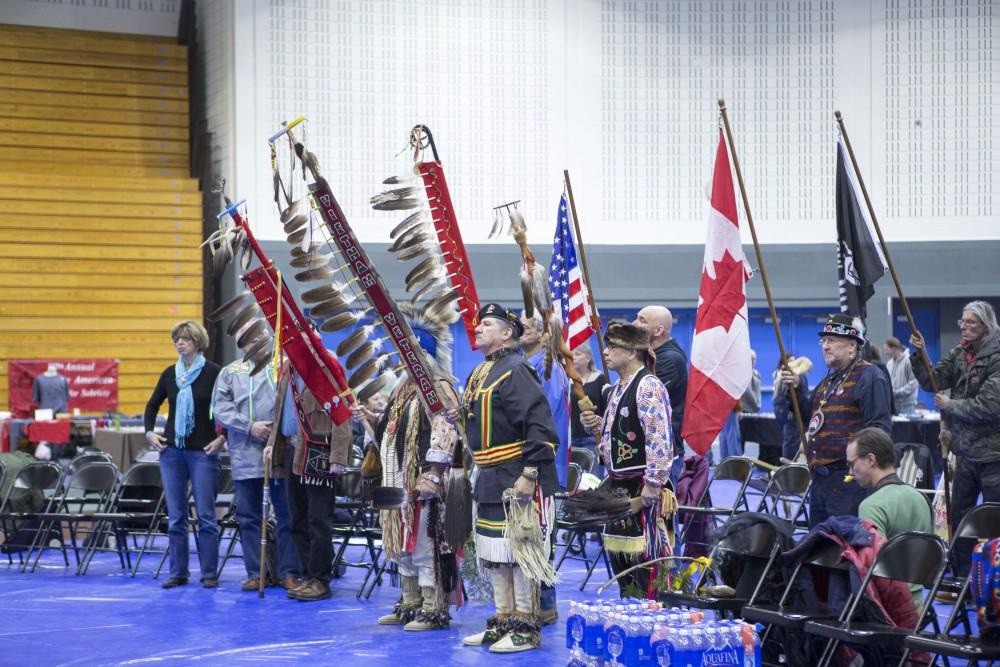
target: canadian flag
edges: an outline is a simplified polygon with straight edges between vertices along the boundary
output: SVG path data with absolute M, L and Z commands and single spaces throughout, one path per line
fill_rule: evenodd
M 735 195 L 727 148 L 720 129 L 714 170 L 708 228 L 695 329 L 691 352 L 691 362 L 685 406 L 682 436 L 686 443 L 700 455 L 705 455 L 751 381 L 752 373 L 745 283 L 749 277 L 741 243 Z

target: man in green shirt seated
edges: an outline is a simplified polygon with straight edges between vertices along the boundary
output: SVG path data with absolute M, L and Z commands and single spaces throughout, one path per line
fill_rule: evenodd
M 860 518 L 871 520 L 888 540 L 906 531 L 934 533 L 931 508 L 926 498 L 912 486 L 901 481 L 895 471 L 895 456 L 893 443 L 889 435 L 879 428 L 868 427 L 858 432 L 849 443 L 846 451 L 848 472 L 854 476 L 860 486 L 869 490 L 869 495 L 861 502 L 858 514 Z M 915 600 L 919 603 L 922 587 L 918 585 L 911 585 Z

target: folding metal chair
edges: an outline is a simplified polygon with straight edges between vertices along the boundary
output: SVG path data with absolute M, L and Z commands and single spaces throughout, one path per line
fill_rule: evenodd
M 973 630 L 968 618 L 970 612 L 976 613 L 967 606 L 970 597 L 971 573 L 968 577 L 960 578 L 945 576 L 938 590 L 957 593 L 954 606 L 945 624 L 943 633 L 934 634 L 915 632 L 905 639 L 906 651 L 926 651 L 945 658 L 954 657 L 975 662 L 986 660 L 992 661 L 1000 659 L 1000 647 L 983 645 Z M 953 555 L 957 539 L 989 540 L 1000 537 L 1000 503 L 991 502 L 977 506 L 966 515 L 957 528 L 948 551 Z M 959 625 L 963 626 L 964 634 L 951 634 Z M 904 655 L 901 666 L 908 656 Z
M 7 552 L 9 563 L 13 564 L 12 553 L 17 552 L 22 570 L 25 563 L 24 552 L 30 544 L 22 542 L 22 538 L 32 535 L 37 538 L 37 532 L 40 528 L 40 521 L 30 512 L 14 512 L 14 494 L 37 493 L 43 498 L 42 506 L 36 509 L 42 512 L 50 512 L 55 507 L 62 487 L 63 470 L 56 462 L 34 462 L 25 466 L 15 475 L 10 487 L 0 502 L 0 524 L 4 537 L 3 551 Z M 62 548 L 65 564 L 70 565 L 64 544 Z
M 341 567 L 362 568 L 366 572 L 356 597 L 366 594 L 370 596 L 369 582 L 374 575 L 371 589 L 380 584 L 382 576 L 386 568 L 381 541 L 381 528 L 375 526 L 374 517 L 369 518 L 372 511 L 371 504 L 363 500 L 361 491 L 363 480 L 360 470 L 346 470 L 338 481 L 337 498 L 337 508 L 347 512 L 349 519 L 333 526 L 334 543 L 337 547 L 333 561 L 333 573 L 336 578 Z M 349 546 L 363 546 L 369 558 L 367 561 L 363 555 L 358 561 L 351 561 L 346 558 L 346 551 Z
M 124 473 L 106 512 L 94 514 L 96 539 L 91 540 L 78 573 L 86 574 L 95 554 L 99 550 L 101 542 L 108 537 L 114 536 L 116 549 L 124 560 L 124 568 L 134 573 L 129 545 L 129 537 L 141 557 L 158 522 L 162 521 L 165 502 L 159 465 L 154 462 L 141 462 L 135 464 Z M 143 548 L 138 546 L 138 537 L 141 532 L 144 538 Z
M 37 554 L 31 568 L 32 573 L 36 570 L 42 555 L 49 547 L 47 543 L 50 535 L 59 541 L 65 551 L 65 543 L 62 531 L 63 524 L 67 527 L 79 572 L 82 563 L 77 535 L 80 524 L 85 522 L 91 525 L 84 532 L 90 540 L 96 539 L 93 530 L 95 513 L 105 512 L 118 484 L 118 469 L 113 463 L 106 461 L 91 461 L 82 464 L 67 480 L 52 511 L 34 514 L 41 523 L 22 566 L 22 572 L 26 571 L 33 552 L 37 549 Z
M 808 531 L 808 513 L 807 502 L 812 480 L 808 465 L 790 464 L 781 467 L 772 474 L 762 494 L 760 502 L 755 511 L 768 513 L 782 518 L 791 523 L 798 529 Z
M 683 523 L 676 543 L 686 545 L 686 536 L 696 516 L 709 516 L 713 529 L 717 529 L 719 518 L 727 519 L 740 511 L 749 511 L 749 505 L 746 496 L 746 490 L 753 472 L 753 462 L 750 458 L 733 456 L 724 459 L 714 470 L 704 492 L 695 506 L 678 506 L 678 518 Z M 735 490 L 732 503 L 727 506 L 713 504 L 712 499 L 721 497 L 728 494 L 720 492 L 721 487 L 731 491 Z
M 565 544 L 563 552 L 556 564 L 555 570 L 559 571 L 566 559 L 584 562 L 587 567 L 586 574 L 578 590 L 584 590 L 599 562 L 603 560 L 609 579 L 613 576 L 610 564 L 603 541 L 604 522 L 581 521 L 577 522 L 567 521 L 557 514 L 556 527 L 557 533 L 561 531 L 568 533 L 569 538 Z M 594 532 L 598 537 L 598 551 L 595 557 L 591 558 L 587 553 L 588 540 L 587 535 Z M 598 488 L 603 487 L 610 478 L 605 478 Z M 575 464 L 571 463 L 570 473 Z M 576 481 L 576 491 L 580 481 Z
M 986 540 L 1000 537 L 1000 503 L 994 502 L 987 502 L 975 507 L 965 515 L 952 536 L 949 546 L 949 553 L 950 563 L 954 564 L 956 551 L 962 549 L 971 552 L 976 540 Z M 965 578 L 953 576 L 945 576 L 941 583 L 940 590 L 946 592 L 957 594 L 964 582 Z M 966 621 L 966 630 L 970 631 Z
M 761 647 L 766 648 L 767 642 L 773 641 L 772 632 L 776 627 L 786 630 L 801 630 L 806 621 L 822 618 L 832 618 L 838 616 L 838 611 L 817 600 L 806 601 L 807 596 L 802 586 L 803 573 L 815 574 L 818 570 L 826 570 L 831 577 L 837 572 L 847 578 L 849 568 L 847 561 L 840 561 L 843 549 L 838 543 L 828 539 L 819 539 L 796 565 L 777 604 L 771 605 L 756 603 L 744 605 L 740 613 L 741 618 L 752 623 L 760 623 L 766 626 L 760 638 Z
M 714 610 L 732 615 L 737 613 L 745 606 L 754 604 L 770 571 L 777 559 L 780 544 L 778 531 L 771 523 L 760 522 L 751 525 L 745 530 L 726 536 L 715 544 L 708 557 L 711 562 L 718 562 L 718 554 L 724 551 L 741 560 L 757 559 L 764 562 L 751 594 L 746 597 L 739 596 L 723 597 L 701 593 L 710 568 L 702 568 L 694 585 L 694 594 L 670 590 L 659 592 L 659 599 L 670 606 L 683 606 Z M 719 582 L 731 585 L 734 589 L 739 587 L 738 582 Z
M 573 448 L 570 454 L 570 464 L 577 464 L 583 473 L 591 473 L 596 462 L 596 455 L 593 450 L 582 448 Z M 567 483 L 567 488 L 570 486 Z
M 920 631 L 930 619 L 939 634 L 940 628 L 932 605 L 947 564 L 947 544 L 937 536 L 924 533 L 906 532 L 895 536 L 880 550 L 858 589 L 853 593 L 837 619 L 820 619 L 807 621 L 804 626 L 805 633 L 828 639 L 819 663 L 820 667 L 830 664 L 840 643 L 871 652 L 873 647 L 898 649 L 903 654 L 904 641 L 911 632 Z M 855 616 L 873 576 L 913 584 L 918 584 L 929 590 L 913 630 L 899 628 L 889 624 L 856 621 Z

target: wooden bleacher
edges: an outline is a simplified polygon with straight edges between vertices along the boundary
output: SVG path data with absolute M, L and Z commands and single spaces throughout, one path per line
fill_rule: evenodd
M 189 177 L 187 49 L 166 38 L 0 24 L 0 363 L 0 411 L 8 406 L 8 358 L 120 358 L 119 410 L 128 414 L 141 412 L 161 370 L 175 359 L 168 329 L 180 319 L 201 319 L 203 286 L 201 254 L 202 200 L 196 180 Z

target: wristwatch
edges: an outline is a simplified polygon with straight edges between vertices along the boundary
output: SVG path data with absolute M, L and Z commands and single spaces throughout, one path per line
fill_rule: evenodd
M 521 476 L 530 481 L 534 482 L 538 480 L 539 474 L 537 469 L 530 469 L 526 468 L 522 471 Z

